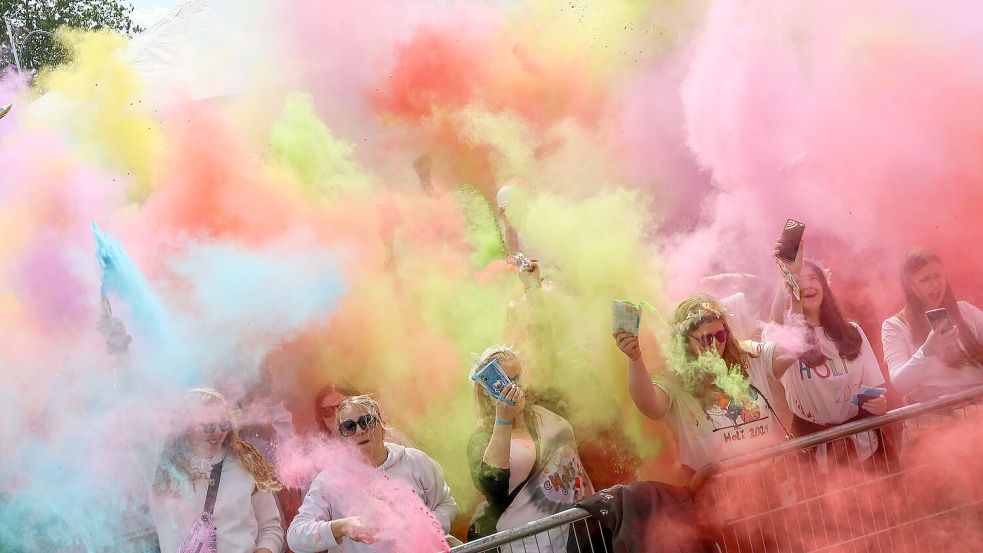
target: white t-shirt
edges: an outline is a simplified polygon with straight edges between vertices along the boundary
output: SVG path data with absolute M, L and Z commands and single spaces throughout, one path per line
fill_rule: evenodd
M 841 358 L 834 342 L 828 338 L 821 327 L 815 328 L 817 342 L 827 361 L 819 366 L 810 368 L 800 361 L 785 372 L 780 381 L 784 386 L 789 407 L 796 416 L 811 422 L 824 425 L 840 424 L 858 415 L 858 406 L 851 402 L 861 386 L 878 387 L 884 383 L 884 378 L 867 338 L 860 327 L 851 323 L 860 333 L 862 341 L 860 354 L 853 361 Z
M 718 394 L 717 401 L 701 408 L 702 412 L 685 409 L 683 401 L 676 397 L 664 383 L 654 382 L 669 395 L 671 402 L 666 421 L 675 434 L 679 443 L 680 462 L 696 471 L 710 463 L 754 451 L 782 441 L 784 433 L 766 399 L 769 392 L 768 376 L 772 371 L 772 359 L 775 347 L 774 342 L 764 342 L 760 356 L 749 358 L 750 395 L 753 405 L 749 407 L 745 406 L 723 394 Z
M 541 464 L 499 519 L 496 530 L 502 531 L 555 514 L 572 507 L 594 491 L 579 456 L 572 428 L 565 419 L 540 406 L 531 406 L 530 410 L 535 414 L 539 433 Z M 515 551 L 538 551 L 544 553 L 565 551 L 568 528 L 551 529 L 546 535 L 541 534 L 512 542 L 508 546 Z M 521 481 L 530 473 L 522 467 L 509 470 L 523 473 Z M 512 454 L 524 447 L 513 441 Z M 531 456 L 535 463 L 535 449 Z M 529 459 L 525 457 L 523 464 Z
M 924 387 L 955 390 L 963 389 L 983 384 L 983 369 L 973 366 L 953 367 L 946 364 L 940 357 L 926 356 L 921 349 L 922 344 L 914 344 L 910 326 L 898 316 L 893 316 L 883 322 L 881 331 L 885 358 L 893 384 L 901 393 L 906 395 Z M 983 311 L 968 302 L 960 301 L 957 305 L 965 322 L 977 338 L 983 335 Z
M 859 407 L 851 401 L 857 394 L 861 386 L 880 387 L 884 384 L 884 378 L 868 340 L 860 327 L 851 323 L 860 333 L 862 342 L 860 354 L 854 360 L 846 360 L 840 356 L 835 343 L 827 336 L 822 327 L 815 327 L 816 340 L 827 362 L 815 367 L 808 367 L 800 360 L 786 371 L 781 379 L 786 391 L 786 398 L 791 411 L 797 416 L 807 421 L 823 425 L 834 425 L 843 423 L 859 414 Z M 861 460 L 869 457 L 877 447 L 877 436 L 870 432 L 851 436 Z

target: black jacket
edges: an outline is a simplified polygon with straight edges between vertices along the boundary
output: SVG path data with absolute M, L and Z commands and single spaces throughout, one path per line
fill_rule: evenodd
M 662 553 L 717 552 L 716 546 L 701 526 L 693 497 L 688 489 L 655 482 L 638 481 L 627 485 L 615 486 L 587 498 L 577 506 L 587 510 L 593 516 L 586 524 L 582 522 L 575 523 L 567 543 L 567 553 L 576 553 L 607 550 L 616 553 Z M 605 548 L 598 546 L 603 539 Z

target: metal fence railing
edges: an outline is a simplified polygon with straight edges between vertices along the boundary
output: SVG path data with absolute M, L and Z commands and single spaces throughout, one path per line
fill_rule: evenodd
M 691 484 L 703 512 L 712 514 L 711 527 L 720 552 L 883 552 L 894 551 L 943 552 L 983 551 L 983 456 L 972 437 L 972 428 L 983 419 L 983 386 L 894 410 L 882 416 L 867 418 L 703 467 L 694 477 Z M 453 548 L 452 553 L 516 552 L 543 553 L 565 551 L 570 540 L 570 551 L 610 552 L 599 522 L 582 509 L 575 508 Z M 571 531 L 580 527 L 597 531 Z M 874 453 L 864 454 L 867 445 Z
M 764 551 L 816 552 L 843 551 L 879 552 L 884 551 L 983 551 L 983 464 L 972 440 L 974 427 L 983 416 L 983 387 L 894 410 L 881 417 L 871 417 L 708 466 L 694 476 L 693 483 L 700 491 L 700 505 L 730 506 L 716 511 L 722 513 L 718 543 L 723 552 Z M 869 458 L 861 454 L 868 445 L 872 449 L 877 448 Z
M 572 508 L 562 512 L 452 548 L 451 553 L 491 553 L 499 551 L 503 553 L 543 553 L 567 551 L 567 540 L 572 540 L 577 546 L 576 551 L 596 553 L 609 553 L 608 549 L 602 540 L 593 536 L 602 534 L 599 524 L 585 509 Z M 589 532 L 591 525 L 596 526 L 599 532 Z M 577 534 L 586 535 L 586 543 L 579 543 L 583 538 Z M 578 527 L 582 527 L 586 532 L 574 532 Z

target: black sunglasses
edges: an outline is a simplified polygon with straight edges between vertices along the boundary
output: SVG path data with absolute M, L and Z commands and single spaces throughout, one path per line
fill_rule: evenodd
M 219 423 L 204 423 L 198 425 L 199 430 L 204 433 L 213 433 L 219 431 L 223 432 L 227 432 L 231 430 L 232 426 L 231 422 L 227 421 Z
M 340 435 L 344 437 L 349 437 L 354 435 L 359 427 L 364 431 L 368 429 L 375 428 L 379 421 L 372 415 L 367 414 L 362 416 L 355 420 L 347 420 L 340 423 L 338 427 Z

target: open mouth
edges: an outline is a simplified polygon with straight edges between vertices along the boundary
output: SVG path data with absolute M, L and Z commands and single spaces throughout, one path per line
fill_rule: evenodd
M 818 291 L 809 289 L 802 291 L 802 297 L 804 298 L 811 299 L 817 297 L 818 293 Z
M 214 438 L 210 438 L 206 441 L 213 446 L 219 444 L 221 440 L 219 439 L 222 437 L 212 437 Z

